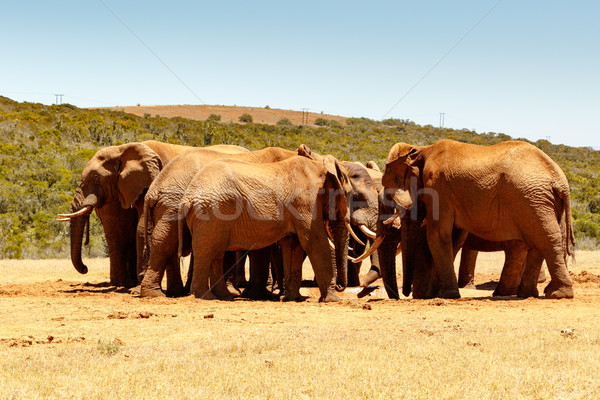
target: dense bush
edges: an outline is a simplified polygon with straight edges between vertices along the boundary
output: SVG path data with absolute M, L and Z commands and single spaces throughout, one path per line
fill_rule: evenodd
M 239 118 L 239 121 L 245 123 L 249 123 L 253 122 L 253 119 L 251 115 L 247 113 L 243 113 Z
M 68 104 L 47 106 L 33 103 L 18 103 L 0 96 L 0 222 L 0 258 L 34 258 L 67 257 L 69 253 L 68 224 L 53 221 L 56 214 L 70 211 L 70 203 L 84 166 L 98 148 L 127 142 L 154 139 L 172 143 L 199 146 L 214 144 L 237 144 L 253 150 L 268 146 L 277 146 L 294 150 L 302 143 L 323 154 L 331 154 L 341 159 L 366 162 L 373 159 L 382 167 L 390 146 L 399 141 L 417 144 L 430 144 L 442 138 L 487 145 L 511 139 L 509 135 L 493 133 L 481 134 L 468 130 L 459 130 L 421 126 L 406 120 L 388 120 L 380 122 L 362 118 L 350 118 L 346 125 L 300 126 L 280 123 L 276 125 L 224 123 L 145 115 L 141 117 L 118 111 L 80 109 Z M 551 156 L 564 170 L 571 184 L 575 232 L 581 242 L 591 247 L 600 247 L 600 152 L 587 148 L 574 148 L 542 141 L 533 143 Z M 89 254 L 93 256 L 104 255 L 106 251 L 100 223 L 92 216 Z

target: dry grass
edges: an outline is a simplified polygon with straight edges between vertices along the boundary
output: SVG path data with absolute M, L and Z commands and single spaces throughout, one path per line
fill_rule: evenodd
M 0 261 L 0 398 L 22 399 L 49 398 L 317 398 L 478 398 L 591 399 L 600 396 L 600 313 L 598 309 L 600 287 L 600 253 L 580 252 L 575 267 L 576 300 L 490 300 L 488 290 L 473 291 L 478 297 L 455 300 L 408 300 L 346 299 L 338 304 L 318 304 L 314 298 L 302 303 L 256 302 L 237 300 L 233 302 L 203 301 L 192 299 L 140 299 L 106 285 L 108 260 L 91 260 L 89 276 L 78 275 L 67 260 L 45 261 Z M 502 254 L 481 254 L 478 266 L 480 284 L 497 278 Z
M 253 117 L 253 122 L 273 125 L 283 118 L 288 118 L 295 125 L 303 125 L 303 111 L 297 111 L 256 107 L 208 105 L 142 105 L 140 106 L 112 107 L 111 109 L 125 112 L 140 116 L 147 114 L 154 116 L 159 115 L 163 117 L 181 117 L 196 120 L 206 120 L 210 114 L 216 114 L 221 115 L 223 122 L 239 122 L 239 118 L 242 114 L 247 113 Z M 310 112 L 304 117 L 308 124 L 314 124 L 317 118 L 324 118 L 328 120 L 334 120 L 344 125 L 347 117 Z

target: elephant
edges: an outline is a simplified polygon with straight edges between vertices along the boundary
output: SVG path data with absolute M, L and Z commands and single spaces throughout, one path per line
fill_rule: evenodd
M 218 267 L 225 251 L 244 249 L 260 249 L 278 241 L 282 249 L 284 268 L 284 300 L 293 301 L 301 300 L 300 291 L 302 263 L 305 252 L 310 259 L 321 295 L 319 300 L 325 302 L 340 301 L 336 291 L 336 274 L 340 276 L 342 288 L 346 285 L 345 281 L 347 261 L 349 216 L 347 198 L 354 196 L 369 196 L 356 193 L 359 189 L 352 186 L 345 167 L 336 159 L 326 155 L 321 163 L 299 155 L 276 163 L 264 164 L 250 163 L 238 160 L 217 160 L 210 163 L 197 173 L 182 199 L 181 211 L 192 237 L 195 273 L 192 282 L 192 293 L 198 298 L 224 298 L 227 294 L 219 284 Z M 326 224 L 331 228 L 335 250 L 333 258 L 328 242 Z
M 167 277 L 167 294 L 171 296 L 185 295 L 190 291 L 183 286 L 179 264 L 179 256 L 188 254 L 191 250 L 191 239 L 187 231 L 182 232 L 182 238 L 178 237 L 178 223 L 180 216 L 180 204 L 186 189 L 195 175 L 199 171 L 208 163 L 214 160 L 224 158 L 224 154 L 204 148 L 196 148 L 182 154 L 171 162 L 157 177 L 150 186 L 146 195 L 146 200 L 139 223 L 138 229 L 144 232 L 144 245 L 146 249 L 144 260 L 143 270 L 150 273 L 141 280 L 140 296 L 145 297 L 156 297 L 163 296 L 160 283 L 166 269 Z M 256 151 L 240 154 L 232 154 L 225 157 L 260 163 L 275 162 L 298 155 L 298 152 L 275 147 L 270 147 Z M 251 276 L 257 264 L 265 264 L 271 255 L 251 255 Z M 251 297 L 268 297 L 266 293 L 254 293 Z M 261 290 L 256 288 L 258 282 L 254 281 L 254 288 L 247 293 Z M 243 260 L 238 259 L 238 264 L 243 264 Z M 190 275 L 187 282 L 191 283 Z
M 80 182 L 74 194 L 71 214 L 59 214 L 59 221 L 70 221 L 71 259 L 76 270 L 83 274 L 87 273 L 87 268 L 82 261 L 81 250 L 83 235 L 91 213 L 95 209 L 104 229 L 110 260 L 110 284 L 116 286 L 133 287 L 138 284 L 139 261 L 137 257 L 136 232 L 138 217 L 143 206 L 144 193 L 162 168 L 178 155 L 192 147 L 164 143 L 152 140 L 107 147 L 98 150 L 84 168 Z M 217 145 L 212 148 L 224 153 L 248 152 L 244 148 L 232 145 Z
M 415 251 L 406 253 L 412 248 L 418 252 L 426 248 L 431 254 L 433 279 L 439 283 L 438 296 L 445 298 L 460 298 L 453 262 L 454 255 L 469 233 L 490 241 L 522 241 L 528 248 L 526 265 L 517 293 L 521 297 L 537 296 L 537 280 L 542 262 L 546 260 L 551 279 L 544 291 L 547 298 L 573 298 L 573 287 L 566 266 L 566 259 L 575 243 L 572 222 L 569 185 L 564 173 L 552 159 L 533 145 L 520 141 L 509 141 L 489 146 L 482 146 L 447 140 L 441 140 L 430 146 L 415 146 L 403 143 L 396 143 L 389 152 L 382 181 L 384 188 L 383 195 L 380 199 L 377 237 L 374 247 L 378 248 L 384 282 L 389 298 L 399 298 L 395 273 L 395 259 L 392 255 L 392 249 L 401 240 L 403 256 L 404 294 L 411 293 L 410 282 L 415 271 Z M 402 234 L 397 230 L 386 228 L 398 218 L 402 218 Z M 413 246 L 424 239 L 428 246 Z

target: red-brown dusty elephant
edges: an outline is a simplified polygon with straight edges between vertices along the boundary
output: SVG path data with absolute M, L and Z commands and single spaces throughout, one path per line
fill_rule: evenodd
M 85 227 L 89 222 L 89 215 L 95 209 L 104 229 L 110 260 L 110 284 L 117 286 L 133 287 L 138 284 L 138 266 L 136 238 L 136 230 L 139 213 L 142 209 L 145 192 L 159 172 L 174 158 L 192 147 L 169 144 L 151 140 L 151 141 L 129 143 L 117 146 L 111 146 L 99 149 L 84 168 L 80 182 L 75 192 L 72 204 L 72 213 L 59 215 L 60 220 L 70 221 L 71 251 L 71 259 L 76 270 L 84 274 L 88 271 L 82 260 L 81 249 Z M 212 147 L 225 153 L 249 151 L 239 146 L 219 145 Z
M 237 160 L 217 160 L 204 167 L 194 178 L 182 200 L 182 211 L 191 234 L 194 257 L 194 275 L 192 283 L 192 293 L 197 297 L 212 298 L 213 294 L 220 298 L 228 294 L 218 287 L 219 275 L 215 274 L 225 251 L 260 248 L 279 241 L 284 259 L 285 300 L 300 300 L 301 266 L 305 252 L 310 259 L 321 294 L 320 301 L 337 301 L 340 297 L 335 293 L 336 275 L 345 276 L 348 239 L 349 212 L 347 206 L 347 197 L 355 195 L 344 166 L 332 157 L 325 157 L 321 163 L 301 156 L 297 156 L 276 163 L 264 164 L 249 163 Z M 326 222 L 330 226 L 336 251 L 334 258 L 329 247 L 326 229 Z M 209 276 L 213 293 L 209 291 Z
M 393 220 L 404 215 L 402 231 L 402 248 L 405 280 L 410 279 L 415 271 L 415 263 L 408 262 L 412 256 L 406 252 L 413 248 L 418 249 L 424 246 L 411 246 L 410 241 L 418 241 L 423 234 L 431 252 L 433 267 L 432 274 L 439 284 L 438 296 L 449 298 L 460 297 L 453 265 L 454 254 L 469 232 L 486 240 L 495 241 L 519 240 L 529 247 L 525 270 L 517 294 L 522 297 L 537 296 L 537 279 L 542 260 L 546 261 L 552 279 L 545 289 L 546 298 L 573 298 L 573 288 L 566 266 L 566 258 L 575 242 L 572 225 L 569 185 L 563 171 L 542 151 L 525 142 L 511 141 L 489 146 L 479 146 L 447 140 L 442 140 L 430 146 L 414 146 L 400 142 L 393 146 L 388 156 L 383 177 L 384 197 L 380 206 L 380 227 L 388 226 Z M 398 298 L 394 259 L 390 250 L 400 239 L 400 234 L 382 228 L 377 231 L 381 269 L 388 294 L 391 298 Z M 411 291 L 405 282 L 404 293 Z

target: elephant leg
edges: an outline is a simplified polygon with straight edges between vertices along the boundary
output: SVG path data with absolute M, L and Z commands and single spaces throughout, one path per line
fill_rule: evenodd
M 544 259 L 541 253 L 536 249 L 530 249 L 527 253 L 525 268 L 517 292 L 517 296 L 522 298 L 533 297 L 538 297 L 539 293 L 537 287 L 537 279 Z
M 551 217 L 540 221 L 540 226 L 541 232 L 532 232 L 526 237 L 526 241 L 533 247 L 539 250 L 545 260 L 550 274 L 551 280 L 544 290 L 546 298 L 556 299 L 573 297 L 573 287 L 566 264 L 566 260 L 563 239 L 559 223 L 555 219 Z M 536 283 L 539 276 L 539 270 L 537 270 L 534 280 Z
M 433 221 L 433 224 L 428 218 L 427 223 L 427 240 L 433 259 L 433 276 L 437 276 L 437 281 L 439 284 L 439 289 L 438 296 L 442 298 L 460 298 L 456 276 L 454 270 L 453 259 L 452 222 L 444 224 L 442 221 Z
M 246 260 L 244 259 L 246 258 L 241 256 L 246 252 L 229 251 L 224 253 L 221 276 L 222 275 L 221 279 L 224 280 L 225 284 L 232 295 L 237 296 L 241 295 L 241 292 L 238 286 L 236 285 L 237 277 L 236 277 L 238 269 L 237 265 L 240 259 Z
M 360 287 L 367 287 L 381 277 L 381 272 L 379 260 L 379 252 L 375 251 L 370 257 L 371 265 L 369 270 L 362 280 L 360 282 Z M 373 239 L 369 239 L 370 244 L 373 245 Z
M 156 250 L 151 252 L 148 266 L 144 275 L 144 278 L 140 286 L 140 297 L 163 297 L 166 295 L 162 292 L 161 285 L 165 270 L 165 266 L 170 262 L 169 257 L 163 253 Z
M 137 211 L 133 208 L 129 209 L 123 209 L 119 202 L 109 202 L 102 207 L 96 208 L 96 212 L 102 223 L 108 249 L 110 262 L 110 283 L 115 286 L 134 287 L 139 284 L 137 269 L 137 254 L 138 249 L 136 244 L 138 217 Z
M 244 288 L 248 285 L 248 281 L 246 279 L 246 272 L 245 267 L 246 263 L 246 259 L 249 253 L 248 251 L 237 251 L 236 254 L 236 262 L 234 268 L 234 283 L 235 287 L 239 289 Z
M 477 250 L 474 250 L 466 246 L 462 248 L 459 270 L 458 286 L 461 288 L 469 287 L 467 288 L 475 288 L 474 281 L 474 274 L 478 252 Z
M 251 251 L 249 255 L 250 263 L 250 283 L 243 292 L 243 296 L 249 298 L 256 300 L 270 300 L 272 297 L 271 293 L 267 289 L 267 284 L 269 277 L 269 271 L 271 251 L 270 247 Z
M 301 301 L 305 299 L 300 293 L 300 289 L 302 278 L 302 265 L 304 258 L 304 252 L 296 236 L 290 236 L 280 240 L 280 244 L 282 252 L 284 279 L 284 292 L 283 301 Z
M 193 251 L 190 255 L 190 259 L 186 283 L 184 289 L 186 295 L 191 293 L 191 284 L 193 279 L 194 263 L 194 256 Z
M 523 242 L 517 241 L 506 242 L 508 243 L 505 249 L 505 262 L 502 271 L 499 283 L 492 296 L 507 296 L 516 295 L 524 272 L 528 252 L 528 248 Z
M 547 278 L 546 276 L 545 269 L 543 268 L 541 268 L 539 274 L 537 283 L 541 283 L 545 282 Z
M 167 296 L 172 297 L 181 297 L 187 294 L 186 293 L 181 276 L 180 263 L 179 257 L 173 255 L 170 259 L 166 266 L 167 284 L 167 288 L 166 292 Z
M 335 291 L 336 282 L 335 263 L 333 262 L 334 256 L 328 245 L 327 238 L 324 228 L 322 232 L 317 230 L 317 234 L 312 238 L 310 242 L 301 242 L 302 247 L 308 256 L 315 274 L 315 279 L 319 288 L 321 295 L 319 299 L 320 302 L 336 302 L 341 299 Z M 297 266 L 301 271 L 301 264 Z
M 283 260 L 283 257 L 281 248 L 278 242 L 270 246 L 271 252 L 270 256 L 271 272 L 274 287 L 278 288 L 280 296 L 283 293 L 284 287 Z
M 359 276 L 360 268 L 363 262 L 355 263 L 349 260 L 348 261 L 348 286 L 353 287 L 360 286 L 360 281 Z M 351 245 L 353 248 L 350 255 L 353 257 L 357 257 L 363 254 L 366 246 L 359 243 L 352 239 L 351 241 Z M 366 235 L 364 240 L 366 243 Z M 363 236 L 362 232 L 360 232 Z
M 209 287 L 209 278 L 213 261 L 216 256 L 215 254 L 208 254 L 202 251 L 202 253 L 195 251 L 193 259 L 193 275 L 190 289 L 190 293 L 197 298 L 208 300 L 212 300 L 217 298 L 211 291 Z M 221 260 L 221 277 L 222 275 L 222 258 Z M 198 247 L 194 246 L 194 250 Z
M 210 265 L 210 285 L 212 293 L 220 300 L 233 300 L 234 296 L 229 289 L 226 283 L 225 278 L 223 274 L 224 254 L 222 253 L 214 257 Z

